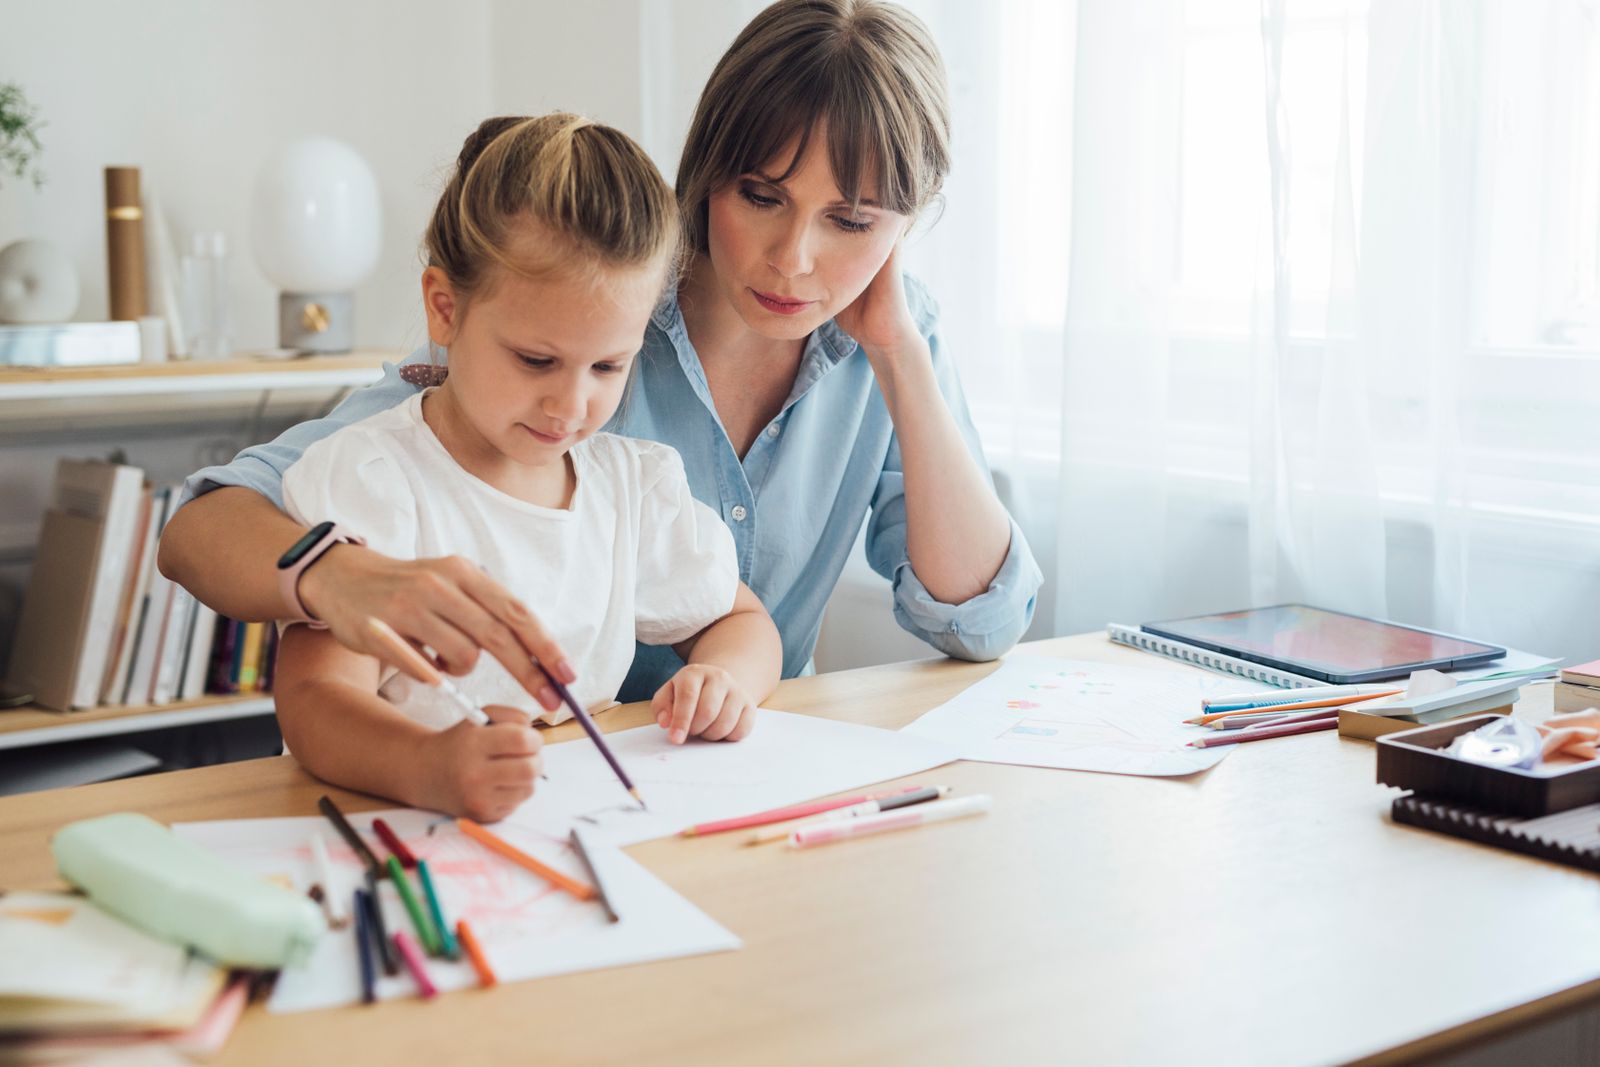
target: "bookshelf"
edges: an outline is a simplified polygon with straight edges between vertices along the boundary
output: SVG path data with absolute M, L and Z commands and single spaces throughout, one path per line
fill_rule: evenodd
M 0 751 L 63 742 L 273 714 L 273 702 L 270 692 L 233 695 L 213 695 L 161 705 L 115 707 L 109 706 L 70 712 L 61 712 L 32 705 L 0 711 Z

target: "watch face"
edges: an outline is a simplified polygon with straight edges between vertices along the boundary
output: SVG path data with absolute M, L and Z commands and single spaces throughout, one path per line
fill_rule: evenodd
M 294 566 L 306 553 L 332 530 L 335 524 L 331 521 L 324 521 L 311 528 L 308 532 L 284 553 L 277 563 L 278 569 L 287 569 Z

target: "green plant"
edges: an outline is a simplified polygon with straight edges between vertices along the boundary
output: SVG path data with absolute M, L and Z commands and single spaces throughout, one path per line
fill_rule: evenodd
M 44 175 L 37 164 L 42 148 L 37 132 L 45 125 L 39 121 L 37 108 L 29 102 L 20 85 L 13 83 L 0 83 L 0 172 L 10 172 L 13 177 L 30 179 L 36 189 L 44 185 Z

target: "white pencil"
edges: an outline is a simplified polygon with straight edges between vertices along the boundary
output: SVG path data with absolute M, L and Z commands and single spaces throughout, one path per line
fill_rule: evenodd
M 789 835 L 788 844 L 790 848 L 803 848 L 875 833 L 886 832 L 940 821 L 985 813 L 991 808 L 992 798 L 987 793 L 950 800 L 930 802 L 899 810 L 800 828 Z

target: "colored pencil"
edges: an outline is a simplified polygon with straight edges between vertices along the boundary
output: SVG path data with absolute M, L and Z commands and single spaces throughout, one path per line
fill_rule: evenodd
M 456 820 L 459 829 L 486 847 L 574 895 L 580 900 L 592 900 L 596 895 L 595 889 L 549 866 L 507 842 L 472 820 L 463 817 Z
M 498 979 L 473 931 L 465 919 L 460 919 L 457 925 L 457 936 L 479 978 L 481 984 L 486 987 L 498 984 Z
M 393 856 L 398 859 L 402 867 L 414 869 L 417 865 L 417 859 L 405 844 L 387 823 L 381 818 L 374 818 L 372 825 L 373 830 Z
M 1327 707 L 1339 707 L 1402 693 L 1402 689 L 1391 689 L 1350 697 L 1337 697 L 1272 706 L 1271 710 L 1285 713 L 1295 711 Z M 1190 724 L 1207 725 L 1221 718 L 1238 715 L 1255 714 L 1264 709 L 1258 708 L 1243 710 L 1228 711 L 1205 714 L 1185 721 Z
M 331 798 L 325 795 L 319 798 L 318 807 L 329 820 L 366 868 L 369 874 L 381 877 L 380 865 L 370 849 Z
M 620 917 L 612 904 L 604 884 L 576 827 L 570 831 L 569 840 L 573 851 L 582 863 L 595 885 L 599 900 L 607 914 L 610 922 L 617 923 Z
M 1336 714 L 1327 717 L 1293 724 L 1223 732 L 1213 737 L 1203 737 L 1189 743 L 1189 747 L 1204 748 L 1230 744 L 1241 743 L 1337 728 L 1338 720 Z
M 955 799 L 932 802 L 896 811 L 798 828 L 789 836 L 788 843 L 790 848 L 805 848 L 855 837 L 897 830 L 945 820 L 983 814 L 990 810 L 992 798 L 985 793 Z
M 949 786 L 919 788 L 888 797 L 868 801 L 831 811 L 805 821 L 802 825 L 807 827 L 815 825 L 876 814 L 945 798 L 951 791 Z M 795 829 L 787 826 L 776 826 L 759 830 L 747 840 L 747 844 L 761 844 L 784 839 Z
M 390 878 L 395 885 L 422 945 L 429 955 L 440 955 L 441 945 L 408 880 L 395 857 L 391 856 L 387 861 Z
M 1370 693 L 1383 689 L 1393 688 L 1392 684 L 1347 684 L 1297 688 L 1270 692 L 1218 695 L 1202 699 L 1202 708 L 1217 711 L 1240 708 L 1315 700 L 1332 697 L 1345 697 Z
M 401 963 L 390 939 L 378 889 L 378 876 L 375 869 L 369 869 L 365 877 L 366 883 L 366 891 L 370 907 L 368 917 L 371 923 L 373 941 L 379 951 L 384 973 L 390 976 L 398 975 Z
M 641 809 L 649 810 L 639 792 L 613 753 L 587 711 L 577 702 L 566 686 L 562 683 L 541 663 L 534 661 L 552 688 L 568 707 L 626 790 L 639 805 Z
M 433 882 L 430 869 L 426 860 L 419 860 L 417 867 L 427 906 L 435 928 L 439 934 L 440 947 L 444 956 L 449 959 L 456 960 L 460 958 L 460 949 L 445 917 L 441 901 Z
M 1336 718 L 1340 709 L 1317 709 L 1309 711 L 1293 713 L 1268 721 L 1262 721 L 1249 724 L 1242 728 L 1246 732 L 1254 732 L 1262 729 L 1293 724 L 1302 722 L 1319 720 L 1331 717 Z M 1220 724 L 1212 724 L 1214 728 Z
M 359 887 L 353 890 L 355 926 L 354 938 L 359 962 L 363 1003 L 375 1003 L 375 973 L 376 967 L 374 959 L 373 937 L 365 891 Z
M 691 826 L 680 832 L 682 836 L 699 836 L 787 821 L 913 792 L 922 787 L 910 786 L 885 792 L 857 795 L 808 802 Z
M 393 935 L 393 941 L 412 976 L 422 997 L 427 1000 L 437 995 L 437 990 L 428 975 L 423 957 L 416 944 L 404 931 L 396 931 Z

